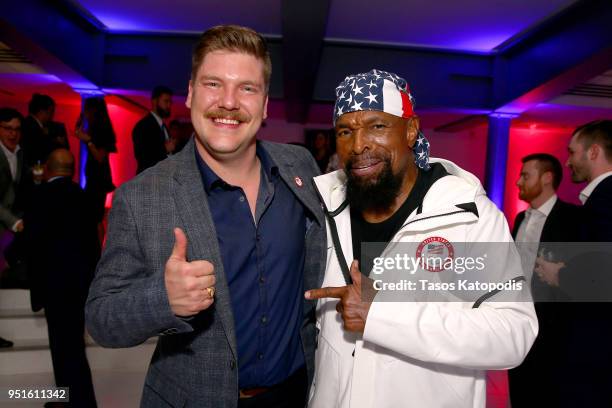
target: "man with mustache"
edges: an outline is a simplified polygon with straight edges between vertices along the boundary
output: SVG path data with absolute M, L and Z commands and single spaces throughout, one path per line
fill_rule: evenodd
M 145 407 L 189 406 L 208 407 L 304 407 L 308 388 L 313 373 L 315 337 L 314 301 L 303 300 L 303 290 L 319 287 L 324 265 L 325 234 L 323 214 L 310 179 L 318 173 L 317 165 L 305 148 L 258 141 L 255 136 L 266 116 L 272 63 L 264 39 L 251 29 L 237 26 L 216 26 L 204 32 L 194 50 L 187 102 L 196 135 L 182 150 L 117 189 L 110 215 L 107 243 L 90 290 L 87 308 L 88 329 L 96 341 L 107 347 L 128 347 L 160 335 L 147 375 L 141 405 Z
M 151 102 L 152 110 L 139 121 L 136 124 L 132 132 L 132 137 L 135 157 L 137 162 L 137 174 L 154 165 L 174 152 L 175 148 L 175 141 L 171 138 L 164 122 L 171 115 L 172 97 L 172 90 L 164 86 L 156 86 L 153 90 L 151 96 Z
M 372 266 L 378 258 L 400 247 L 399 243 L 420 243 L 419 248 L 448 251 L 459 242 L 513 242 L 502 214 L 487 197 L 477 178 L 447 160 L 428 158 L 428 143 L 419 129 L 419 120 L 413 111 L 413 100 L 405 80 L 392 73 L 374 70 L 348 77 L 337 87 L 334 117 L 338 154 L 344 169 L 314 179 L 326 211 L 329 239 L 334 247 L 329 249 L 323 288 L 306 291 L 306 299 L 317 299 L 317 322 L 320 328 L 315 361 L 316 373 L 309 403 L 310 407 L 485 407 L 485 370 L 507 368 L 518 365 L 527 353 L 537 333 L 537 321 L 532 303 L 525 296 L 526 286 L 517 292 L 495 291 L 464 302 L 459 299 L 431 302 L 418 300 L 396 301 L 385 301 L 393 294 L 378 290 Z M 501 255 L 492 260 L 503 275 L 489 278 L 510 284 L 523 280 L 519 259 L 513 245 L 502 245 Z M 373 254 L 362 243 L 381 242 L 385 248 Z

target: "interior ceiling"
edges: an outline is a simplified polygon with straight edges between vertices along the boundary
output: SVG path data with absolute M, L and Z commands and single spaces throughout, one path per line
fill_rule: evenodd
M 404 1 L 390 0 L 378 0 L 374 14 L 371 0 L 331 0 L 323 39 L 327 41 L 351 42 L 357 44 L 381 44 L 442 49 L 479 53 L 495 53 L 498 47 L 510 42 L 574 4 L 578 0 L 499 0 L 493 1 L 471 0 L 439 0 L 435 1 L 419 0 Z M 179 0 L 170 7 L 164 0 L 126 0 L 116 3 L 110 8 L 106 0 L 79 0 L 80 6 L 98 20 L 110 31 L 200 32 L 207 27 L 217 24 L 232 23 L 249 26 L 269 36 L 282 37 L 282 0 L 245 1 L 241 0 Z M 612 70 L 554 99 L 529 111 L 529 120 L 551 120 L 555 111 L 562 112 L 565 120 L 581 121 L 586 113 L 585 107 L 596 107 L 599 114 L 612 108 Z M 425 115 L 430 117 L 429 125 L 436 127 L 466 116 L 456 112 L 432 112 Z M 318 109 L 313 105 L 310 110 L 310 120 L 319 121 Z M 574 111 L 567 106 L 577 106 Z
M 415 0 L 407 2 L 392 0 L 380 0 L 376 2 L 376 10 L 381 12 L 373 12 L 372 2 L 368 0 L 333 0 L 331 7 L 327 33 L 327 37 L 354 40 L 361 42 L 375 42 L 479 52 L 490 52 L 501 44 L 552 16 L 575 2 L 575 0 L 507 0 L 486 1 L 478 0 L 439 0 L 435 1 Z
M 374 7 L 369 0 L 317 0 L 318 3 L 329 4 L 327 12 L 317 11 L 326 17 L 321 38 L 327 43 L 347 43 L 356 45 L 377 45 L 449 50 L 453 52 L 489 55 L 497 53 L 501 48 L 518 40 L 528 32 L 536 30 L 552 18 L 578 2 L 578 0 L 498 0 L 494 1 L 472 0 L 439 0 L 434 2 L 422 0 L 379 0 Z M 110 4 L 105 0 L 63 0 L 96 26 L 112 33 L 199 33 L 212 25 L 229 23 L 249 26 L 271 38 L 283 39 L 283 22 L 287 15 L 280 0 L 175 0 L 171 5 L 161 0 L 125 0 Z M 612 69 L 529 109 L 516 121 L 517 125 L 531 126 L 533 122 L 573 126 L 601 117 L 612 117 Z M 22 99 L 43 88 L 59 102 L 74 100 L 78 95 L 69 86 L 5 44 L 0 41 L 0 93 Z M 427 109 L 418 111 L 426 128 L 443 128 L 456 122 L 474 126 L 487 122 L 478 113 L 449 109 Z M 312 103 L 309 108 L 308 123 L 330 123 L 331 106 L 327 103 Z M 115 87 L 104 91 L 129 99 L 141 106 L 149 106 L 148 93 Z M 270 119 L 283 118 L 286 113 L 281 101 L 270 101 Z M 184 118 L 189 115 L 181 95 L 175 98 L 175 112 Z M 304 15 L 302 19 L 306 25 L 312 24 L 312 16 Z
M 53 75 L 41 73 L 36 74 L 30 73 L 7 73 L 3 72 L 0 76 L 0 94 L 5 98 L 10 98 L 10 101 L 15 103 L 24 104 L 28 102 L 32 94 L 38 92 L 43 92 L 50 95 L 58 104 L 72 104 L 79 103 L 80 96 L 69 86 Z
M 377 0 L 374 14 L 372 0 L 332 0 L 330 6 L 325 35 L 326 40 L 336 40 L 377 43 L 449 49 L 484 53 L 492 51 L 499 45 L 556 14 L 577 1 L 575 0 L 501 0 L 493 1 L 471 0 L 439 0 L 435 1 L 417 0 L 408 1 Z M 127 0 L 114 3 L 111 9 L 107 0 L 79 0 L 80 5 L 111 31 L 147 31 L 200 33 L 206 28 L 216 24 L 231 23 L 245 25 L 267 35 L 278 36 L 282 35 L 281 0 L 180 0 L 172 2 L 171 7 L 165 0 Z
M 551 104 L 571 105 L 585 107 L 592 107 L 608 109 L 612 109 L 612 69 L 602 74 L 597 76 L 586 82 L 569 90 L 562 95 L 551 100 Z
M 0 74 L 28 73 L 33 74 L 41 74 L 45 72 L 43 69 L 34 64 L 26 57 L 12 49 L 7 45 L 0 41 Z
M 127 0 L 113 3 L 111 8 L 107 0 L 81 0 L 75 2 L 79 4 L 111 31 L 144 31 L 190 33 L 200 33 L 208 27 L 220 24 L 237 24 L 250 27 L 261 33 L 269 35 L 281 35 L 281 0 L 178 0 L 171 2 L 164 0 Z

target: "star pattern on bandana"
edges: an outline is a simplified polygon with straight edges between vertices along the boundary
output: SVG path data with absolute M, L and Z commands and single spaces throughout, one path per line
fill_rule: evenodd
M 378 110 L 383 111 L 382 90 L 384 79 L 388 79 L 388 76 L 378 75 L 378 80 L 371 76 L 367 77 L 363 75 L 348 76 L 336 90 L 337 97 L 335 115 L 336 118 L 345 113 L 364 109 L 373 110 Z
M 419 129 L 416 142 L 413 149 L 415 156 L 415 162 L 418 167 L 424 170 L 428 170 L 430 167 L 429 161 L 430 147 L 429 141 L 425 137 Z
M 389 92 L 389 85 L 396 88 L 396 91 L 391 88 L 391 92 L 398 92 L 408 96 L 410 102 L 414 107 L 414 99 L 405 80 L 396 74 L 378 70 L 373 70 L 369 72 L 348 76 L 336 88 L 336 100 L 334 114 L 334 124 L 338 117 L 346 113 L 364 110 L 372 110 L 385 112 L 385 99 L 384 92 Z M 417 166 L 425 170 L 429 169 L 429 143 L 421 131 L 419 131 L 417 139 L 413 148 L 415 156 L 415 162 Z M 386 85 L 384 81 L 388 81 Z
M 368 99 L 368 103 L 371 104 L 373 101 L 374 103 L 378 101 L 376 101 L 377 95 L 374 95 L 370 92 L 368 96 L 365 96 L 366 99 Z

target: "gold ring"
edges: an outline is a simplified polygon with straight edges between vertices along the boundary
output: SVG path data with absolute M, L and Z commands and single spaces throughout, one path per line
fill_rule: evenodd
M 212 299 L 214 296 L 215 292 L 215 288 L 213 287 L 207 287 L 206 289 L 210 298 Z

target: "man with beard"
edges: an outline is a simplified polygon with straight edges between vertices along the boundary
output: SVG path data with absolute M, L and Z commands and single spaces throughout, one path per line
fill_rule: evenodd
M 171 113 L 172 97 L 172 90 L 164 86 L 157 86 L 152 90 L 151 100 L 152 110 L 139 121 L 135 126 L 132 132 L 132 136 L 135 156 L 137 163 L 137 173 L 140 173 L 146 169 L 153 166 L 174 152 L 175 148 L 175 141 L 170 136 L 163 120 L 169 118 Z
M 251 29 L 237 26 L 217 26 L 205 31 L 194 49 L 187 102 L 196 134 L 181 151 L 117 189 L 109 219 L 108 238 L 89 293 L 85 316 L 90 334 L 101 346 L 130 347 L 160 335 L 147 375 L 141 405 L 145 407 L 191 406 L 204 407 L 304 407 L 313 371 L 316 334 L 313 301 L 303 300 L 303 291 L 320 286 L 325 257 L 324 216 L 310 179 L 319 172 L 315 161 L 305 148 L 257 141 L 255 136 L 266 116 L 272 62 L 264 39 Z
M 512 234 L 521 249 L 524 271 L 530 283 L 539 325 L 539 332 L 536 340 L 524 362 L 518 367 L 508 371 L 511 403 L 514 408 L 538 406 L 557 406 L 558 383 L 555 379 L 558 372 L 559 353 L 557 348 L 564 323 L 564 312 L 557 303 L 565 297 L 557 288 L 546 283 L 533 274 L 533 270 L 538 252 L 560 258 L 563 254 L 558 245 L 546 244 L 554 242 L 572 242 L 576 240 L 577 226 L 579 219 L 578 207 L 558 199 L 556 192 L 562 180 L 562 165 L 556 157 L 545 153 L 535 153 L 524 157 L 519 179 L 516 184 L 519 189 L 519 198 L 529 204 L 529 208 L 519 213 L 516 217 Z M 549 392 L 541 392 L 543 387 Z
M 612 406 L 612 396 L 609 390 L 612 378 L 609 368 L 612 363 L 612 306 L 612 249 L 610 245 L 612 241 L 612 120 L 598 120 L 583 125 L 575 129 L 569 144 L 567 165 L 571 171 L 572 181 L 576 183 L 587 182 L 579 197 L 583 204 L 579 220 L 578 237 L 580 252 L 565 262 L 550 262 L 542 258 L 536 260 L 535 273 L 551 286 L 557 287 L 573 302 L 567 305 L 565 334 L 559 337 L 559 357 L 563 362 L 558 374 L 559 383 L 557 387 L 560 407 L 591 406 Z
M 371 255 L 359 262 L 362 243 L 377 242 L 388 244 L 384 251 L 373 256 L 381 256 L 404 243 L 446 243 L 448 248 L 458 242 L 512 242 L 510 232 L 502 214 L 486 196 L 477 178 L 448 161 L 439 159 L 428 160 L 428 143 L 419 130 L 419 121 L 413 110 L 413 100 L 405 80 L 392 73 L 374 70 L 348 77 L 337 87 L 334 117 L 338 154 L 344 169 L 314 179 L 326 211 L 328 232 L 334 247 L 328 250 L 327 268 L 322 288 L 305 292 L 306 299 L 318 299 L 317 318 L 320 331 L 315 361 L 316 373 L 309 405 L 313 407 L 478 407 L 485 407 L 485 370 L 507 368 L 519 364 L 527 353 L 537 333 L 537 321 L 532 304 L 525 295 L 525 288 L 515 292 L 495 291 L 469 301 L 385 301 L 388 292 L 378 291 L 369 277 Z M 499 282 L 516 282 L 523 279 L 518 255 L 512 245 L 503 245 L 501 256 L 493 260 L 505 274 Z

